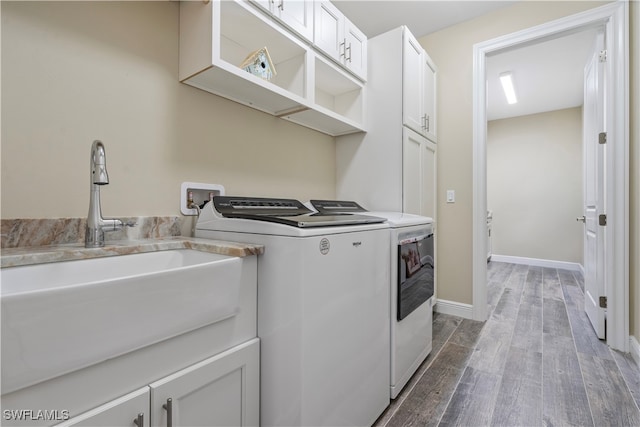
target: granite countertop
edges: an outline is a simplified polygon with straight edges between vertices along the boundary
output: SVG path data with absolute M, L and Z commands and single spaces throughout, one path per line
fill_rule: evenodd
M 237 257 L 256 255 L 264 254 L 264 246 L 251 244 L 196 238 L 174 236 L 170 237 L 136 240 L 130 240 L 119 242 L 108 242 L 103 248 L 86 248 L 81 244 L 63 244 L 47 246 L 38 246 L 9 248 L 3 249 L 0 258 L 0 268 L 55 262 L 76 260 L 158 251 L 162 250 L 189 249 Z

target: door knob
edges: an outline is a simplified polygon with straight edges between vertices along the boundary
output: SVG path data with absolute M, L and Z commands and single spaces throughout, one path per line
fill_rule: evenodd
M 578 217 L 575 219 L 579 222 L 581 222 L 585 223 L 586 221 L 586 216 L 583 215 L 582 217 Z

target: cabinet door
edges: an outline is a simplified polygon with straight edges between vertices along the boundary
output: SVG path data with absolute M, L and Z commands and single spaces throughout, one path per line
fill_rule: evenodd
M 422 178 L 421 201 L 420 215 L 430 217 L 436 220 L 436 197 L 437 193 L 436 180 L 436 151 L 437 147 L 435 143 L 427 140 L 422 143 L 421 152 L 421 172 Z
M 424 138 L 415 132 L 403 126 L 403 147 L 402 145 L 403 157 L 402 179 L 403 185 L 403 212 L 420 215 L 422 207 L 422 189 L 423 185 L 422 168 L 422 146 L 424 142 Z
M 343 54 L 344 46 L 344 15 L 329 1 L 324 0 L 320 1 L 315 1 L 315 7 L 314 44 L 335 60 L 340 61 Z
M 154 426 L 257 426 L 259 422 L 259 340 L 256 338 L 213 357 L 205 360 L 150 385 L 151 391 L 151 405 L 152 421 Z M 169 417 L 171 421 L 168 425 Z
M 349 20 L 345 18 L 345 52 L 344 57 L 345 65 L 355 74 L 365 80 L 367 77 L 367 36 L 361 31 Z
M 136 391 L 72 418 L 58 425 L 58 427 L 84 426 L 101 427 L 135 427 L 139 419 L 142 420 L 142 427 L 149 427 L 149 402 L 150 396 L 149 387 L 145 387 Z
M 422 54 L 424 50 L 412 34 L 405 28 L 403 40 L 403 120 L 404 124 L 420 134 L 424 134 L 423 119 L 423 100 L 424 96 L 423 63 L 422 65 L 423 58 Z
M 423 57 L 424 100 L 424 111 L 423 111 L 425 135 L 433 142 L 437 142 L 436 123 L 436 87 L 437 69 L 434 63 L 425 51 Z
M 266 11 L 272 14 L 273 0 L 249 0 L 253 3 L 259 6 Z
M 313 31 L 314 25 L 313 21 L 314 11 L 314 4 L 313 0 L 275 0 L 273 13 L 283 23 L 308 41 L 313 41 Z

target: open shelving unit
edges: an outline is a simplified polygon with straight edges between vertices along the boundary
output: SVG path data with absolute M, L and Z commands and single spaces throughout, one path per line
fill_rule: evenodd
M 324 133 L 335 136 L 364 131 L 364 84 L 336 65 L 320 56 L 312 46 L 246 1 L 226 0 L 208 2 L 181 2 L 180 27 L 180 81 L 187 84 Z M 243 70 L 240 66 L 247 56 L 263 47 L 267 48 L 277 74 L 269 81 Z

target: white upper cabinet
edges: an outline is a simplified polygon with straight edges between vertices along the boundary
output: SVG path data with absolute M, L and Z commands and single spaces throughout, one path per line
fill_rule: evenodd
M 315 9 L 314 44 L 332 58 L 339 61 L 341 52 L 341 45 L 343 41 L 344 17 L 342 13 L 329 1 L 323 0 L 315 1 Z
M 403 44 L 403 74 L 402 78 L 403 84 L 403 121 L 406 126 L 421 134 L 423 130 L 423 102 L 424 94 L 422 72 L 422 55 L 423 49 L 413 35 L 408 31 L 404 31 Z
M 314 44 L 332 59 L 345 67 L 361 79 L 366 81 L 367 73 L 367 37 L 328 0 L 315 0 L 315 7 Z
M 367 36 L 345 17 L 345 51 L 344 62 L 347 68 L 365 81 L 367 77 Z
M 423 54 L 423 71 L 424 93 L 424 111 L 423 109 L 425 131 L 424 135 L 433 142 L 437 142 L 436 121 L 437 116 L 436 101 L 437 97 L 436 88 L 437 68 L 435 64 L 425 51 Z
M 314 11 L 314 0 L 250 0 L 254 3 L 260 6 L 266 11 L 277 18 L 281 22 L 309 42 L 313 42 L 313 29 L 314 21 L 313 17 Z
M 404 31 L 403 42 L 403 121 L 405 125 L 436 143 L 436 79 L 437 69 L 434 63 L 415 38 L 409 31 Z
M 280 0 L 255 2 L 236 0 L 216 0 L 206 3 L 195 1 L 180 1 L 180 62 L 179 77 L 181 82 L 330 135 L 335 136 L 364 131 L 364 83 L 348 71 L 348 67 L 325 59 L 312 44 L 291 31 L 293 21 L 311 23 L 312 1 L 285 0 L 280 8 Z M 271 78 L 263 78 L 240 67 L 247 57 L 265 47 L 275 72 Z M 352 63 L 366 63 L 366 54 L 357 54 L 352 50 Z M 268 6 L 280 11 L 275 17 L 260 10 Z M 288 25 L 282 24 L 286 13 Z M 358 44 L 352 41 L 352 48 Z

